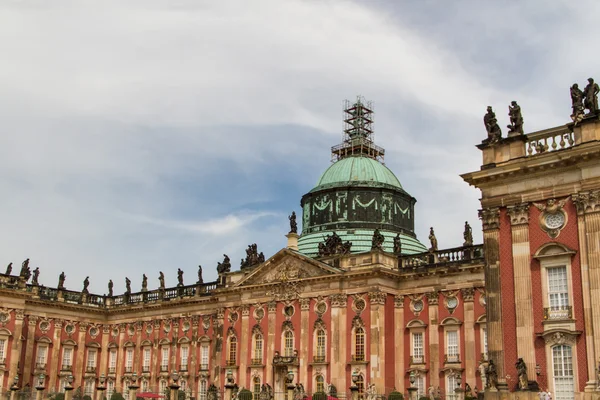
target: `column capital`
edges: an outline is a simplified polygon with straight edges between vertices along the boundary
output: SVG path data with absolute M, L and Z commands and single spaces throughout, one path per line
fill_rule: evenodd
M 512 226 L 519 225 L 528 224 L 529 220 L 529 203 L 524 203 L 516 205 L 507 207 L 507 214 L 509 215 L 511 224 Z
M 600 212 L 600 190 L 596 190 L 594 191 L 586 191 L 577 193 L 572 196 L 572 200 L 576 207 L 578 215 L 582 215 L 588 213 Z
M 300 298 L 299 300 L 300 306 L 302 311 L 307 311 L 310 309 L 310 305 L 311 299 L 309 298 Z
M 379 291 L 368 292 L 369 302 L 372 304 L 384 305 L 387 295 L 387 293 Z
M 404 295 L 396 295 L 394 298 L 394 302 L 395 308 L 403 308 L 404 306 Z
M 490 230 L 499 229 L 500 224 L 499 217 L 499 207 L 491 207 L 489 208 L 485 208 L 478 211 L 479 217 L 482 221 L 483 230 L 485 231 Z
M 334 294 L 330 296 L 331 308 L 336 307 L 343 308 L 347 307 L 347 295 L 345 294 Z
M 430 292 L 426 293 L 426 295 L 428 302 L 429 305 L 438 305 L 439 303 L 439 291 L 432 291 L 434 292 Z

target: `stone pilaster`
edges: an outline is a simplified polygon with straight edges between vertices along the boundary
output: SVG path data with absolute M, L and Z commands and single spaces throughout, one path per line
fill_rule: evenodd
M 440 355 L 439 332 L 439 294 L 438 290 L 433 292 L 427 293 L 429 316 L 429 325 L 428 329 L 429 337 L 429 345 L 425 352 L 425 354 L 429 361 L 429 385 L 436 387 L 440 386 Z
M 59 319 L 55 319 L 53 323 L 54 329 L 52 352 L 50 356 L 49 365 L 49 371 L 58 371 L 61 352 L 61 334 L 63 325 L 63 321 Z M 48 377 L 49 381 L 47 386 L 48 390 L 58 390 L 57 379 L 57 373 L 50 373 Z
M 346 387 L 345 382 L 345 373 L 347 361 L 349 356 L 346 351 L 347 345 L 347 294 L 337 294 L 330 296 L 331 306 L 331 319 L 332 323 L 331 330 L 333 336 L 331 339 L 331 352 L 330 373 L 331 381 L 337 388 Z
M 268 314 L 267 318 L 268 322 L 267 339 L 265 344 L 266 348 L 266 358 L 265 362 L 266 366 L 265 370 L 265 374 L 267 381 L 271 380 L 273 376 L 273 372 L 272 363 L 274 355 L 276 339 L 275 336 L 276 312 L 277 308 L 277 301 L 272 301 L 268 303 Z
M 160 366 L 161 348 L 159 344 L 160 333 L 160 329 L 161 325 L 160 320 L 155 320 L 151 322 L 153 325 L 152 338 L 153 336 L 153 343 L 151 359 L 151 371 L 153 371 L 153 376 L 154 380 L 151 382 L 158 384 L 157 378 L 160 376 Z
M 134 352 L 134 359 L 133 370 L 140 378 L 142 375 L 142 364 L 143 352 L 141 347 L 142 335 L 143 321 L 136 321 L 135 325 L 136 335 L 136 346 Z
M 404 393 L 404 381 L 403 377 L 405 373 L 404 352 L 405 328 L 404 319 L 404 295 L 396 295 L 394 301 L 395 306 L 394 311 L 394 343 L 396 343 L 395 350 L 395 370 L 397 389 L 400 393 Z
M 586 391 L 594 391 L 600 382 L 596 382 L 596 366 L 597 354 L 600 350 L 600 311 L 597 306 L 592 308 L 592 304 L 600 304 L 600 191 L 581 192 L 571 196 L 576 207 L 578 216 L 579 249 L 582 277 L 585 329 L 587 349 L 587 364 L 589 379 L 586 385 Z
M 100 375 L 103 374 L 106 376 L 108 375 L 108 361 L 109 351 L 108 346 L 110 335 L 110 325 L 107 324 L 97 327 L 102 330 L 101 343 L 101 349 L 98 355 L 99 360 L 99 364 L 98 369 Z
M 308 374 L 308 363 L 312 361 L 308 359 L 309 350 L 312 345 L 312 341 L 313 333 L 309 324 L 310 298 L 302 298 L 299 299 L 301 314 L 300 335 L 300 354 L 304 356 L 300 357 L 300 362 L 298 374 L 298 381 L 307 383 L 311 380 Z
M 371 381 L 375 386 L 379 393 L 385 393 L 385 363 L 386 359 L 385 338 L 385 304 L 387 293 L 378 291 L 368 293 L 370 306 L 370 315 L 371 323 L 368 340 L 371 344 L 370 349 L 369 368 Z
M 17 309 L 15 312 L 15 327 L 13 333 L 13 337 L 11 349 L 11 357 L 10 368 L 8 378 L 8 385 L 11 385 L 13 381 L 19 370 L 19 363 L 21 352 L 22 346 L 22 342 L 20 339 L 22 335 L 23 330 L 24 314 L 24 310 Z
M 513 271 L 515 294 L 516 330 L 517 342 L 517 355 L 522 358 L 526 364 L 529 371 L 535 371 L 536 364 L 534 342 L 534 328 L 532 294 L 531 270 L 530 267 L 531 263 L 529 235 L 529 204 L 525 203 L 519 205 L 508 207 L 507 211 L 511 224 Z
M 33 372 L 31 368 L 35 366 L 35 360 L 33 356 L 34 352 L 35 340 L 35 332 L 37 324 L 39 318 L 37 316 L 29 315 L 27 316 L 28 326 L 26 341 L 25 356 L 25 360 L 31 360 L 24 363 L 23 370 L 23 380 L 22 384 L 24 385 L 28 384 L 31 386 L 35 386 L 31 380 Z
M 251 351 L 251 347 L 249 348 L 251 332 L 249 328 L 249 305 L 241 305 L 241 330 L 239 333 L 240 338 L 239 345 L 240 343 L 239 354 L 239 363 L 238 386 L 247 388 L 251 386 L 247 379 L 247 372 L 248 358 L 252 356 Z
M 73 372 L 74 380 L 74 385 L 83 386 L 83 374 L 85 370 L 85 358 L 87 349 L 85 345 L 85 341 L 87 329 L 90 324 L 83 322 L 79 322 L 78 325 L 77 348 L 73 349 L 74 353 L 74 360 L 75 371 Z
M 499 213 L 499 208 L 495 207 L 483 209 L 479 211 L 479 216 L 482 221 L 484 243 L 485 265 L 486 314 L 488 338 L 488 357 L 493 360 L 496 365 L 499 384 L 503 391 L 506 387 L 503 345 L 502 306 L 499 249 L 499 232 L 500 228 Z
M 117 360 L 116 369 L 116 374 L 117 378 L 115 382 L 115 389 L 120 392 L 124 392 L 124 390 L 129 390 L 123 385 L 123 381 L 119 378 L 124 375 L 125 369 L 125 364 L 126 352 L 123 346 L 125 342 L 125 333 L 126 329 L 125 324 L 120 324 L 118 329 L 119 329 L 119 343 Z
M 477 361 L 479 357 L 478 358 L 475 352 L 475 324 L 474 301 L 474 288 L 466 288 L 461 290 L 463 303 L 464 315 L 464 335 L 465 347 L 461 355 L 461 359 L 465 361 L 465 383 L 476 382 L 476 373 L 478 365 Z

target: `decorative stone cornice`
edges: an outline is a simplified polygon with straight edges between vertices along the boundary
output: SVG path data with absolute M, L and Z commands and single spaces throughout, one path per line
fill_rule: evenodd
M 374 305 L 384 305 L 386 300 L 387 294 L 378 290 L 378 291 L 369 292 L 368 294 L 370 303 Z
M 347 295 L 343 294 L 334 294 L 330 296 L 331 308 L 336 307 L 343 308 L 347 307 Z
M 473 288 L 463 288 L 462 290 L 461 288 L 462 298 L 464 302 L 472 302 L 474 301 L 474 297 L 475 289 Z
M 394 304 L 395 308 L 403 308 L 404 306 L 404 295 L 396 295 L 394 298 Z
M 529 203 L 523 203 L 513 206 L 507 207 L 507 213 L 510 218 L 511 225 L 517 225 L 528 224 L 529 220 Z
M 428 302 L 429 305 L 438 305 L 439 301 L 439 292 L 437 291 L 433 291 L 435 292 L 430 292 L 426 293 L 426 295 Z
M 499 207 L 492 207 L 490 208 L 485 208 L 478 211 L 479 217 L 482 221 L 483 230 L 485 231 L 490 230 L 499 229 L 500 224 L 499 219 Z
M 577 209 L 578 215 L 582 215 L 588 213 L 600 212 L 600 190 L 596 190 L 594 191 L 590 191 L 580 192 L 572 195 L 572 199 Z
M 311 299 L 309 298 L 300 298 L 299 300 L 301 311 L 309 311 L 310 309 L 310 305 Z

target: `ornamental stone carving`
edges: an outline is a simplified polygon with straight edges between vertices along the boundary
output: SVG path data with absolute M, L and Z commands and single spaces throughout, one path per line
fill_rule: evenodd
M 316 318 L 318 319 L 315 321 L 313 329 L 316 330 L 321 329 L 326 330 L 326 325 L 324 321 L 320 318 Z
M 300 281 L 296 280 L 297 281 L 282 281 L 271 286 L 271 287 L 266 293 L 267 296 L 272 296 L 276 300 L 290 300 L 297 299 L 303 290 L 305 284 Z
M 204 316 L 202 319 L 202 327 L 204 331 L 205 335 L 206 334 L 210 327 L 210 317 L 208 316 Z
M 331 307 L 336 307 L 345 308 L 347 305 L 347 295 L 343 294 L 334 294 L 330 296 Z
M 507 213 L 510 218 L 511 225 L 515 225 L 528 224 L 529 220 L 529 204 L 527 203 L 517 205 L 513 206 L 509 206 L 507 209 Z
M 394 304 L 395 308 L 403 308 L 404 306 L 404 295 L 396 295 L 394 298 Z
M 104 334 L 108 334 L 110 333 L 110 329 L 111 329 L 110 325 L 105 324 L 105 325 L 102 326 L 102 333 Z M 55 324 L 56 326 L 56 323 Z
M 550 346 L 567 344 L 570 345 L 575 345 L 577 337 L 576 333 L 559 332 L 555 332 L 550 334 L 545 335 L 544 338 L 546 345 Z
M 301 311 L 309 311 L 310 309 L 310 305 L 311 299 L 309 298 L 300 298 L 299 300 Z
M 15 319 L 18 320 L 23 320 L 25 316 L 24 311 L 23 309 L 16 309 L 15 312 Z
M 587 213 L 600 212 L 600 190 L 595 191 L 591 191 L 581 192 L 573 195 L 572 199 L 577 209 L 578 216 Z
M 355 316 L 352 321 L 352 326 L 355 328 L 359 328 L 364 327 L 364 322 L 360 316 Z
M 439 292 L 437 291 L 432 292 L 426 293 L 426 295 L 428 302 L 429 305 L 438 305 L 439 303 Z
M 224 319 L 225 311 L 225 309 L 223 308 L 219 308 L 216 310 L 217 314 L 217 318 L 220 319 Z
M 474 300 L 475 289 L 473 288 L 462 288 L 461 291 L 463 301 L 468 302 L 473 302 Z
M 373 304 L 380 305 L 384 305 L 387 295 L 386 293 L 379 291 L 375 291 L 373 292 L 369 292 L 368 294 L 370 303 Z
M 482 221 L 482 226 L 484 231 L 498 229 L 500 224 L 499 219 L 499 207 L 488 208 L 479 210 L 479 217 Z

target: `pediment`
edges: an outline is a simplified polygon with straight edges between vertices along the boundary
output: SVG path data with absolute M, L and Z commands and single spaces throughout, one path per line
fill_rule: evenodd
M 269 284 L 274 283 L 294 281 L 322 276 L 329 276 L 342 274 L 344 271 L 291 250 L 287 249 L 282 249 L 251 272 L 246 276 L 236 283 L 235 287 Z

